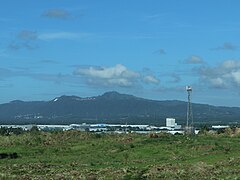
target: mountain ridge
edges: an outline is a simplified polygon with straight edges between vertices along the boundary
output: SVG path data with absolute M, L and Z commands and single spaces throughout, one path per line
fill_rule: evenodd
M 0 104 L 0 124 L 21 124 L 25 123 L 48 124 L 59 124 L 82 123 L 84 122 L 89 123 L 96 123 L 100 122 L 113 123 L 154 124 L 159 124 L 163 125 L 165 122 L 165 118 L 170 117 L 176 118 L 176 120 L 184 125 L 186 117 L 187 102 L 176 100 L 165 100 L 161 101 L 157 100 L 146 99 L 126 94 L 122 94 L 115 91 L 110 91 L 98 96 L 88 97 L 81 97 L 72 95 L 70 96 L 64 95 L 48 101 L 27 101 L 15 100 L 4 104 Z M 194 121 L 197 123 L 222 123 L 239 122 L 240 116 L 240 108 L 236 107 L 213 106 L 206 104 L 201 104 L 193 103 L 193 107 Z

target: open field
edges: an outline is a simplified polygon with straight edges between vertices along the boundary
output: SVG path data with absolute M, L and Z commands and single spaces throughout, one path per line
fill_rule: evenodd
M 240 135 L 234 135 L 223 134 L 215 135 L 203 135 L 189 136 L 164 134 L 152 135 L 126 134 L 102 134 L 86 133 L 75 131 L 67 131 L 63 132 L 28 132 L 18 135 L 0 136 L 0 153 L 10 154 L 7 158 L 0 159 L 0 179 L 93 179 L 192 179 L 240 179 Z M 18 157 L 10 157 L 13 153 L 17 153 Z

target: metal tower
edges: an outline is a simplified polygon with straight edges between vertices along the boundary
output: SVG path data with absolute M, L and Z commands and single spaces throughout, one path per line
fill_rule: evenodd
M 186 130 L 185 128 L 186 132 L 186 133 L 191 134 L 195 133 L 194 132 L 193 123 L 193 114 L 191 100 L 192 87 L 190 86 L 186 86 L 186 90 L 188 94 L 188 98 L 187 109 L 187 117 Z

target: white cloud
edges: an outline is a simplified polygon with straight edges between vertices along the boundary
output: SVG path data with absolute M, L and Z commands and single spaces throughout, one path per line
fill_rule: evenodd
M 105 82 L 107 82 L 106 85 L 110 85 L 108 84 L 115 85 L 125 87 L 129 87 L 133 85 L 133 82 L 132 82 L 127 79 L 121 78 L 117 78 L 119 79 L 109 79 Z
M 137 72 L 131 70 L 121 64 L 118 64 L 112 67 L 96 67 L 92 66 L 85 68 L 87 67 L 81 67 L 74 71 L 74 75 L 77 75 L 81 77 L 84 77 L 89 84 L 101 86 L 111 86 L 128 87 L 132 87 L 141 83 L 151 84 L 155 84 L 155 85 L 159 84 L 160 80 L 155 77 L 151 75 L 143 75 Z
M 151 75 L 146 75 L 148 76 L 143 77 L 143 81 L 150 84 L 159 84 L 160 82 L 160 80 L 155 77 Z
M 217 78 L 215 78 L 209 79 L 210 82 L 213 87 L 220 88 L 226 87 L 226 85 L 223 79 L 219 77 Z
M 204 63 L 203 59 L 199 56 L 195 55 L 193 55 L 191 56 L 184 61 L 185 64 L 203 64 Z
M 56 83 L 68 83 L 75 84 L 83 86 L 89 85 L 93 85 L 100 88 L 111 87 L 111 88 L 116 87 L 122 87 L 127 88 L 132 87 L 136 88 L 137 87 L 141 87 L 142 83 L 149 84 L 153 84 L 157 85 L 160 81 L 156 77 L 149 75 L 144 76 L 137 72 L 133 71 L 129 69 L 123 65 L 118 64 L 112 67 L 98 67 L 94 66 L 86 67 L 80 67 L 74 71 L 72 75 L 59 73 L 58 74 L 36 73 L 30 72 L 29 69 L 13 70 L 5 69 L 0 67 L 0 80 L 13 77 L 27 77 L 39 80 L 46 81 L 50 81 Z M 40 61 L 40 63 L 56 63 L 53 61 Z
M 100 84 L 105 86 L 109 86 L 113 85 L 120 86 L 128 87 L 134 85 L 134 84 L 140 76 L 140 74 L 136 72 L 132 71 L 128 69 L 124 66 L 120 64 L 115 65 L 117 66 L 111 67 L 93 67 L 83 68 L 79 68 L 73 73 L 76 75 L 78 75 L 86 77 L 88 82 L 92 84 Z
M 240 70 L 236 71 L 231 73 L 231 77 L 233 78 L 234 82 L 238 84 L 239 86 L 240 84 Z
M 240 86 L 240 61 L 232 60 L 227 60 L 223 62 L 215 67 L 203 67 L 199 68 L 199 72 L 201 79 L 209 84 L 214 87 L 220 88 L 224 88 L 236 86 Z
M 81 68 L 76 71 L 75 72 L 75 73 L 83 75 L 85 75 L 93 77 L 109 79 L 110 78 L 116 78 L 120 77 L 129 78 L 135 77 L 134 78 L 139 76 L 139 74 L 133 71 L 129 70 L 124 66 L 120 64 L 115 65 L 117 66 L 111 67 L 99 67 L 101 68 L 94 67 L 90 67 L 87 69 L 81 69 Z
M 228 61 L 224 61 L 221 66 L 222 71 L 223 70 L 232 71 L 234 69 L 239 69 L 240 67 L 240 61 L 230 60 L 226 60 Z

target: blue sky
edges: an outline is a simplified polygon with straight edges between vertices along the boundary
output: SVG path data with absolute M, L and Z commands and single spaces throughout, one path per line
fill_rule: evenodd
M 185 0 L 147 0 L 123 0 L 119 1 L 105 0 L 43 0 L 39 1 L 25 0 L 11 0 L 0 3 L 0 89 L 1 95 L 0 104 L 16 99 L 27 100 L 50 100 L 57 96 L 66 95 L 75 95 L 83 97 L 98 95 L 108 91 L 117 91 L 142 97 L 159 100 L 186 100 L 185 86 L 190 84 L 193 88 L 193 102 L 227 106 L 240 106 L 240 55 L 239 51 L 240 13 L 240 1 L 236 0 L 203 0 L 199 1 Z

